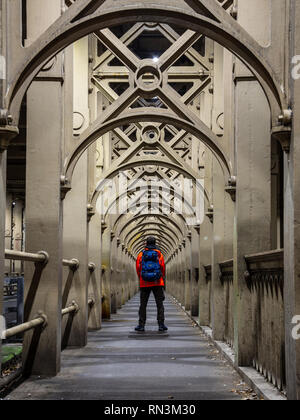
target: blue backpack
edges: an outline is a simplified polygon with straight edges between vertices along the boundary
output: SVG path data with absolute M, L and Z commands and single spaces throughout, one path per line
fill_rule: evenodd
M 162 275 L 161 268 L 159 262 L 159 256 L 157 251 L 153 250 L 146 250 L 143 252 L 142 261 L 142 269 L 141 273 L 142 279 L 146 282 L 154 282 L 158 281 L 161 277 Z

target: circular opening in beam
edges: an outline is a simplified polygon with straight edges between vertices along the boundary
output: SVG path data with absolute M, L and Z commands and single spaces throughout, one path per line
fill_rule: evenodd
M 159 68 L 155 64 L 153 60 L 143 60 L 140 67 L 137 71 L 135 76 L 135 80 L 136 86 L 144 92 L 149 93 L 154 93 L 156 89 L 157 89 L 161 86 L 163 78 L 162 74 Z
M 142 140 L 148 144 L 153 144 L 159 141 L 160 137 L 160 131 L 157 126 L 151 125 L 147 125 L 149 126 L 144 127 L 142 131 Z

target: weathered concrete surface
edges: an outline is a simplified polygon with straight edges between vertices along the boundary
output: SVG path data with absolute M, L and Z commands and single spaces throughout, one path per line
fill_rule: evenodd
M 243 387 L 237 386 L 242 380 L 227 363 L 217 355 L 215 349 L 200 332 L 198 328 L 194 328 L 189 318 L 170 299 L 166 303 L 167 321 L 170 328 L 168 337 L 156 336 L 135 339 L 129 336 L 136 322 L 139 298 L 135 297 L 116 315 L 104 323 L 102 331 L 90 333 L 88 346 L 84 349 L 67 349 L 62 356 L 62 371 L 57 377 L 50 379 L 31 378 L 10 394 L 7 398 L 12 400 L 25 399 L 59 400 L 63 399 L 82 400 L 92 399 L 99 400 L 109 399 L 114 400 L 149 400 L 154 399 L 167 400 L 171 399 L 180 400 L 236 400 L 242 397 L 231 391 L 237 388 L 241 391 Z M 156 330 L 156 308 L 152 297 L 148 310 L 148 330 Z

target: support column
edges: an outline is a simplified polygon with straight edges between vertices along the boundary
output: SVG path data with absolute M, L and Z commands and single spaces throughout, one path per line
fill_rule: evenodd
M 79 261 L 79 269 L 73 270 L 68 267 L 64 267 L 63 298 L 62 304 L 64 308 L 68 306 L 74 301 L 78 304 L 79 310 L 76 314 L 69 315 L 63 319 L 62 342 L 63 348 L 68 347 L 84 347 L 87 342 L 88 316 L 88 286 L 87 282 L 88 274 L 88 250 L 87 246 L 88 242 L 87 227 L 87 202 L 88 192 L 87 173 L 88 169 L 87 160 L 87 152 L 85 152 L 78 162 L 73 173 L 72 184 L 72 189 L 67 195 L 64 201 L 64 221 L 63 252 L 64 258 L 69 260 L 74 259 Z
M 191 279 L 192 271 L 191 250 L 191 236 L 187 236 L 185 243 L 184 252 L 184 258 L 186 263 L 185 268 L 184 275 L 185 273 L 185 292 L 184 301 L 183 303 L 187 311 L 190 311 L 191 307 Z
M 32 84 L 27 94 L 27 146 L 26 197 L 26 250 L 31 252 L 46 251 L 50 257 L 49 261 L 43 271 L 31 263 L 25 263 L 25 295 L 24 322 L 31 320 L 41 311 L 47 316 L 47 326 L 44 331 L 36 330 L 25 334 L 23 346 L 23 365 L 24 373 L 49 376 L 56 375 L 60 369 L 61 338 L 62 258 L 62 212 L 60 182 L 62 166 L 63 101 L 62 74 L 62 56 L 60 55 L 45 70 L 41 72 Z M 27 2 L 27 44 L 34 41 L 46 28 L 61 15 L 61 0 L 46 0 L 41 9 L 39 1 Z
M 199 246 L 200 250 L 199 255 L 199 321 L 200 325 L 205 326 L 211 326 L 211 281 L 208 281 L 204 267 L 211 264 L 211 254 L 212 232 L 212 224 L 208 217 L 205 217 L 204 221 L 201 225 L 200 230 L 200 234 L 199 238 L 200 242 Z
M 286 338 L 286 362 L 287 384 L 287 394 L 289 399 L 294 400 L 300 400 L 300 340 L 295 340 L 292 335 L 292 329 L 296 326 L 293 323 L 293 318 L 300 315 L 300 232 L 299 228 L 300 208 L 300 169 L 299 164 L 300 152 L 300 72 L 298 69 L 297 78 L 291 78 L 290 82 L 292 98 L 293 120 L 293 128 L 291 142 L 290 153 L 284 155 L 284 172 L 285 176 L 284 185 L 284 267 L 285 290 L 284 294 L 285 306 Z M 291 1 L 290 18 L 291 34 L 293 34 L 289 61 L 290 63 L 293 57 L 299 55 L 300 47 L 300 3 L 296 0 Z
M 116 253 L 117 255 L 117 239 L 114 232 L 111 232 L 111 259 L 110 263 L 111 277 L 111 313 L 116 315 L 117 311 L 117 304 L 119 289 L 118 279 L 117 266 Z
M 12 236 L 13 236 L 12 219 L 12 198 L 11 194 L 7 194 L 6 197 L 6 204 L 5 225 L 5 249 L 13 249 Z M 9 260 L 5 260 L 5 275 L 7 272 L 9 276 L 10 275 L 12 271 L 12 269 L 13 261 Z
M 102 315 L 103 319 L 110 319 L 111 313 L 111 282 L 110 275 L 111 277 L 110 262 L 111 236 L 110 221 L 108 226 L 102 226 L 102 268 L 103 266 L 102 275 L 102 288 L 103 294 L 102 311 Z
M 253 366 L 254 342 L 252 322 L 251 299 L 251 294 L 245 279 L 246 268 L 244 255 L 268 251 L 271 247 L 271 147 L 270 124 L 271 118 L 269 105 L 261 87 L 244 65 L 237 61 L 235 78 L 236 82 L 235 96 L 236 146 L 236 158 L 237 188 L 234 235 L 234 279 L 235 301 L 235 340 L 236 362 L 239 366 Z M 254 37 L 262 44 L 267 44 L 271 41 L 270 37 L 271 33 L 269 24 L 265 18 L 266 14 L 260 11 L 261 1 L 255 0 L 255 2 L 243 2 L 239 3 L 238 17 L 239 23 Z
M 0 152 L 0 276 L 0 334 L 1 336 L 1 328 L 5 327 L 2 319 L 1 318 L 3 315 L 3 287 L 5 264 L 4 256 L 5 250 L 5 224 L 6 202 L 6 152 Z M 2 354 L 2 339 L 0 335 L 0 355 Z M 2 358 L 0 358 L 0 373 L 1 371 L 1 362 Z
M 197 228 L 193 227 L 192 232 L 191 244 L 192 260 L 192 269 L 191 290 L 191 315 L 195 317 L 199 316 L 199 238 L 200 226 Z
M 27 136 L 26 211 L 26 250 L 31 252 L 46 251 L 50 257 L 49 262 L 43 271 L 36 269 L 32 263 L 25 263 L 25 299 L 24 322 L 32 320 L 40 310 L 47 315 L 48 325 L 39 338 L 38 331 L 26 333 L 24 338 L 23 355 L 25 373 L 30 373 L 40 375 L 56 375 L 60 369 L 62 275 L 62 213 L 60 183 L 60 179 L 62 159 L 62 93 L 61 82 L 33 82 L 27 94 L 27 119 L 28 123 Z
M 236 119 L 237 123 L 236 132 L 237 178 L 237 195 L 235 219 L 234 256 L 234 283 L 236 299 L 235 322 L 235 339 L 236 361 L 241 366 L 252 366 L 253 348 L 254 344 L 252 326 L 251 295 L 245 279 L 245 272 L 247 268 L 245 262 L 245 255 L 263 252 L 270 250 L 271 212 L 271 152 L 270 129 L 270 113 L 267 101 L 261 88 L 256 81 L 247 79 L 237 81 L 236 92 Z
M 94 301 L 93 307 L 89 308 L 88 320 L 88 324 L 89 330 L 97 330 L 101 329 L 102 321 L 102 296 L 101 273 L 102 269 L 101 254 L 101 221 L 98 213 L 91 218 L 88 225 L 89 239 L 89 256 L 88 261 L 95 264 L 95 270 L 90 271 L 89 275 L 88 284 L 88 298 L 92 298 Z

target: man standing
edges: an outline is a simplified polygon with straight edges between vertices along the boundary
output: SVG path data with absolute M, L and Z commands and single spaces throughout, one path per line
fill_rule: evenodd
M 156 247 L 156 239 L 153 237 L 149 237 L 144 251 L 139 254 L 136 263 L 136 268 L 140 281 L 140 301 L 141 299 L 139 314 L 139 325 L 134 329 L 138 332 L 144 332 L 145 330 L 147 305 L 151 292 L 153 292 L 156 301 L 157 309 L 157 318 L 159 327 L 159 331 L 163 332 L 168 330 L 164 323 L 165 322 L 164 307 L 163 303 L 165 299 L 164 290 L 165 285 L 164 281 L 165 273 L 165 262 L 162 254 Z

